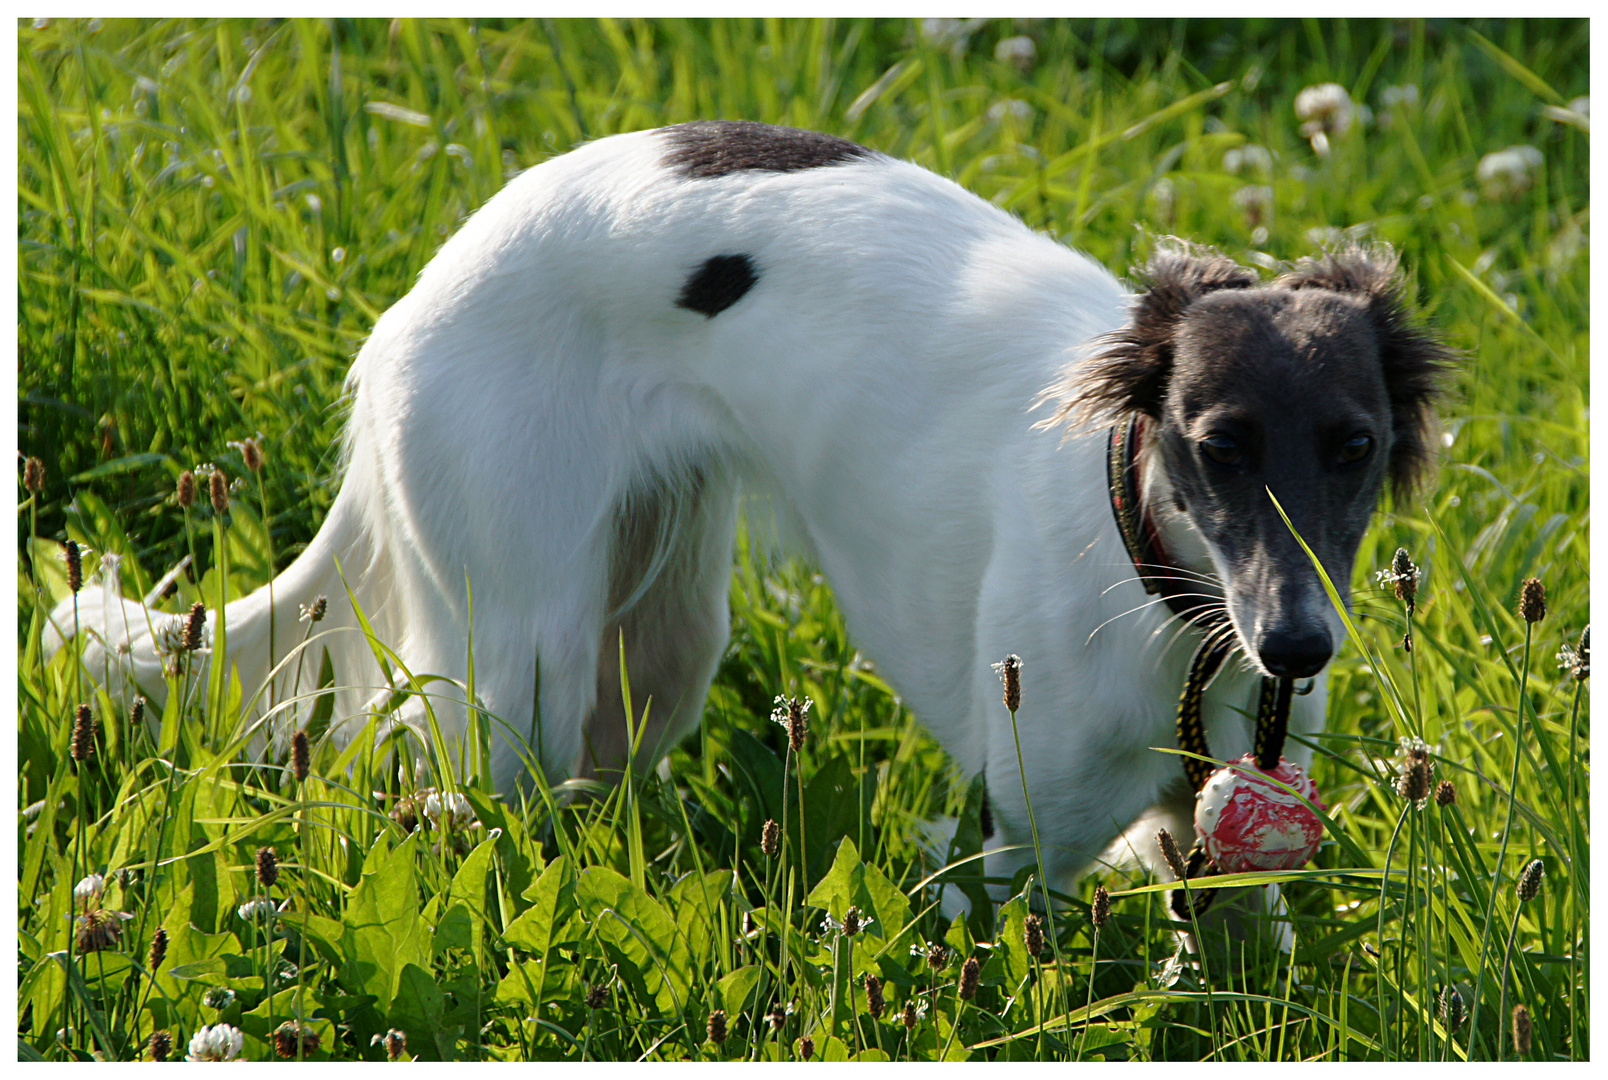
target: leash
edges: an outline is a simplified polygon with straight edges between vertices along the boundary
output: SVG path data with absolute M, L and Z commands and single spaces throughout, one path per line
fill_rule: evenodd
M 1192 658 L 1177 709 L 1177 738 L 1179 749 L 1197 756 L 1183 758 L 1184 772 L 1197 794 L 1215 770 L 1208 748 L 1202 716 L 1202 696 L 1231 651 L 1230 637 L 1220 631 L 1228 619 L 1223 609 L 1199 594 L 1170 559 L 1155 526 L 1140 504 L 1137 452 L 1148 419 L 1141 414 L 1110 428 L 1107 459 L 1108 490 L 1114 519 L 1136 573 L 1148 595 L 1160 595 L 1175 615 L 1204 632 Z M 1286 737 L 1294 679 L 1262 677 L 1259 696 L 1254 746 L 1256 764 L 1266 772 L 1278 764 Z M 1186 861 L 1187 878 L 1214 871 L 1198 838 Z M 1176 890 L 1171 907 L 1180 918 L 1187 918 L 1182 890 Z M 1210 890 L 1196 898 L 1197 915 L 1210 901 Z

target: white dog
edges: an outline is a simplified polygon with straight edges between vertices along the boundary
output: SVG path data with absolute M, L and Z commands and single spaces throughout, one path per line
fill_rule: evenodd
M 1213 682 L 1204 699 L 1206 738 L 1218 757 L 1246 752 L 1261 678 L 1319 678 L 1289 715 L 1292 731 L 1317 731 L 1325 714 L 1322 670 L 1343 632 L 1312 568 L 1267 498 L 1269 487 L 1342 589 L 1384 482 L 1407 483 L 1425 459 L 1438 346 L 1404 319 L 1390 253 L 1351 251 L 1304 263 L 1268 284 L 1222 257 L 1173 244 L 1158 253 L 1136 298 L 1099 266 L 935 174 L 833 137 L 757 124 L 707 122 L 605 138 L 525 172 L 467 222 L 376 327 L 352 366 L 343 487 L 319 534 L 272 588 L 277 640 L 270 651 L 268 589 L 227 606 L 228 657 L 250 693 L 299 639 L 298 607 L 327 595 L 327 628 L 355 624 L 346 588 L 410 671 L 464 682 L 472 630 L 477 695 L 493 716 L 493 774 L 510 792 L 526 775 L 525 745 L 551 779 L 620 768 L 628 754 L 618 667 L 621 634 L 647 765 L 695 726 L 728 635 L 730 562 L 740 487 L 766 494 L 795 547 L 826 574 L 856 642 L 967 774 L 986 773 L 996 845 L 988 872 L 1004 876 L 1033 859 L 1018 760 L 993 663 L 1013 652 L 1024 660 L 1018 727 L 1049 880 L 1061 886 L 1152 805 L 1171 805 L 1187 845 L 1189 792 L 1170 746 L 1189 660 L 1204 632 L 1244 654 Z M 78 599 L 88 670 L 122 669 L 150 695 L 161 694 L 160 659 L 143 607 L 88 591 Z M 357 716 L 388 689 L 361 633 L 323 635 L 341 687 L 337 716 Z M 1140 548 L 1131 554 L 1113 518 L 1106 432 L 1114 425 L 1131 435 L 1117 471 L 1135 480 Z M 463 691 L 431 684 L 449 742 L 464 731 Z M 288 696 L 294 664 L 281 668 L 264 700 Z M 401 715 L 423 728 L 418 698 Z

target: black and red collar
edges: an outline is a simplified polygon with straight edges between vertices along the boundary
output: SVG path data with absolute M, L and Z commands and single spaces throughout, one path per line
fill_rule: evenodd
M 1113 425 L 1109 433 L 1107 463 L 1108 489 L 1113 516 L 1137 576 L 1148 594 L 1161 596 L 1176 615 L 1197 625 L 1204 626 L 1221 620 L 1211 616 L 1216 609 L 1208 597 L 1202 595 L 1195 575 L 1183 570 L 1171 559 L 1150 515 L 1146 513 L 1140 497 L 1141 483 L 1139 453 L 1150 421 L 1142 414 L 1135 414 L 1130 420 Z

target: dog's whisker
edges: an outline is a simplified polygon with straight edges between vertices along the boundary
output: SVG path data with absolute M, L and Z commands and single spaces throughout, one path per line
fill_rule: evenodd
M 1096 627 L 1085 641 L 1086 646 L 1101 629 L 1123 617 L 1142 611 L 1161 603 L 1166 603 L 1169 598 L 1159 596 L 1109 618 Z M 1200 606 L 1202 611 L 1209 613 L 1221 610 L 1226 612 L 1226 607 L 1222 602 L 1222 598 L 1211 594 L 1191 593 L 1175 594 L 1175 596 L 1184 598 L 1205 599 L 1208 603 Z M 1174 622 L 1178 622 L 1185 629 L 1194 624 L 1187 620 L 1174 620 L 1170 619 L 1154 632 L 1159 633 Z
M 1155 578 L 1163 578 L 1170 577 L 1181 580 L 1192 579 L 1202 583 L 1211 584 L 1220 584 L 1219 579 L 1213 574 L 1207 572 L 1195 571 L 1186 567 L 1170 564 L 1157 564 L 1141 563 L 1136 565 L 1140 568 L 1149 571 L 1148 576 Z
M 1170 649 L 1184 633 L 1197 625 L 1187 620 L 1177 619 L 1170 621 L 1153 632 L 1152 637 L 1158 635 L 1170 626 L 1174 627 L 1174 631 L 1163 649 Z M 1225 616 L 1225 621 L 1221 625 L 1231 625 L 1226 620 L 1227 611 L 1226 604 L 1207 605 L 1203 615 L 1208 616 L 1221 612 Z M 1208 633 L 1216 630 L 1215 625 Z
M 1085 645 L 1089 644 L 1100 631 L 1112 623 L 1122 618 L 1142 611 L 1160 604 L 1166 603 L 1167 597 L 1157 596 L 1109 618 L 1100 624 L 1091 632 L 1086 640 Z
M 1202 584 L 1221 590 L 1221 583 L 1217 581 L 1208 579 L 1196 579 L 1188 577 L 1157 574 L 1146 577 L 1133 576 L 1120 579 L 1100 592 L 1101 597 L 1117 588 L 1136 583 L 1145 585 L 1149 582 L 1162 581 L 1175 581 L 1193 585 Z M 1179 594 L 1193 596 L 1212 595 L 1221 598 L 1221 591 L 1211 594 L 1195 593 L 1191 594 Z

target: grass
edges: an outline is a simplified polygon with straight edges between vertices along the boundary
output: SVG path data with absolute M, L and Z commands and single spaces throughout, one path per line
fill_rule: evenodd
M 272 1057 L 275 1031 L 296 1018 L 315 1039 L 282 1031 L 283 1050 L 315 1059 L 383 1059 L 393 1029 L 419 1059 L 775 1059 L 825 1059 L 1447 1060 L 1517 1058 L 1508 1012 L 1529 1008 L 1533 1060 L 1589 1059 L 1589 735 L 1585 689 L 1553 660 L 1588 620 L 1588 131 L 1568 109 L 1588 89 L 1586 22 L 996 22 L 932 27 L 890 22 L 93 22 L 24 23 L 19 31 L 19 447 L 46 467 L 41 491 L 19 491 L 18 1054 L 52 1060 L 148 1057 L 154 1031 L 183 1048 L 202 1025 L 237 1026 L 246 1058 Z M 1178 963 L 1163 891 L 1138 871 L 1098 870 L 1059 909 L 1054 955 L 1026 956 L 1027 881 L 1007 905 L 949 925 L 932 909 L 918 827 L 937 813 L 962 815 L 961 845 L 975 851 L 977 795 L 855 649 L 819 577 L 740 547 L 731 593 L 734 631 L 701 730 L 669 758 L 669 770 L 567 805 L 499 802 L 481 775 L 412 774 L 416 749 L 366 735 L 343 747 L 315 737 L 307 777 L 248 754 L 236 722 L 253 689 L 223 682 L 174 694 L 147 724 L 39 649 L 41 614 L 66 592 L 61 540 L 124 556 L 115 572 L 131 596 L 194 551 L 165 608 L 241 595 L 271 578 L 312 535 L 332 500 L 341 377 L 376 315 L 401 296 L 443 238 L 513 173 L 596 136 L 700 117 L 748 118 L 829 130 L 934 168 L 1121 271 L 1171 231 L 1269 265 L 1347 233 L 1397 245 L 1425 313 L 1462 354 L 1439 479 L 1423 502 L 1382 513 L 1358 558 L 1354 642 L 1333 665 L 1329 724 L 1315 751 L 1332 834 L 1311 868 L 1284 883 L 1298 941 L 1293 954 L 1214 950 L 1205 969 Z M 1318 150 L 1292 111 L 1298 90 L 1333 80 L 1372 111 Z M 1404 803 L 1390 761 L 1403 737 L 1421 737 L 1456 802 Z M 176 477 L 206 461 L 237 484 L 227 516 L 173 503 Z M 1402 604 L 1372 578 L 1403 545 L 1425 572 L 1409 627 Z M 778 694 L 812 699 L 809 737 L 796 755 L 768 716 Z M 1533 145 L 1540 161 L 1503 190 L 1476 174 L 1484 155 Z M 1548 614 L 1532 625 L 1514 612 L 1521 580 L 1545 581 Z M 91 756 L 70 758 L 71 726 L 80 701 L 99 723 Z M 1088 902 L 1098 882 L 1113 894 L 1095 956 Z M 1514 882 L 1538 858 L 1546 875 L 1538 898 L 1521 903 Z M 234 444 L 259 433 L 267 464 L 251 473 Z M 999 41 L 1027 36 L 1032 61 L 995 58 Z M 788 824 L 774 859 L 760 845 L 767 819 Z M 966 958 L 982 961 L 975 997 L 958 994 Z M 104 895 L 75 902 L 75 882 L 104 874 Z M 262 847 L 278 853 L 271 888 L 254 871 Z M 886 1010 L 871 1016 L 864 975 L 878 976 Z M 851 938 L 840 927 L 851 905 L 874 920 Z M 150 942 L 161 926 L 167 947 L 153 978 Z M 707 1038 L 715 1009 L 728 1017 L 724 1043 Z

